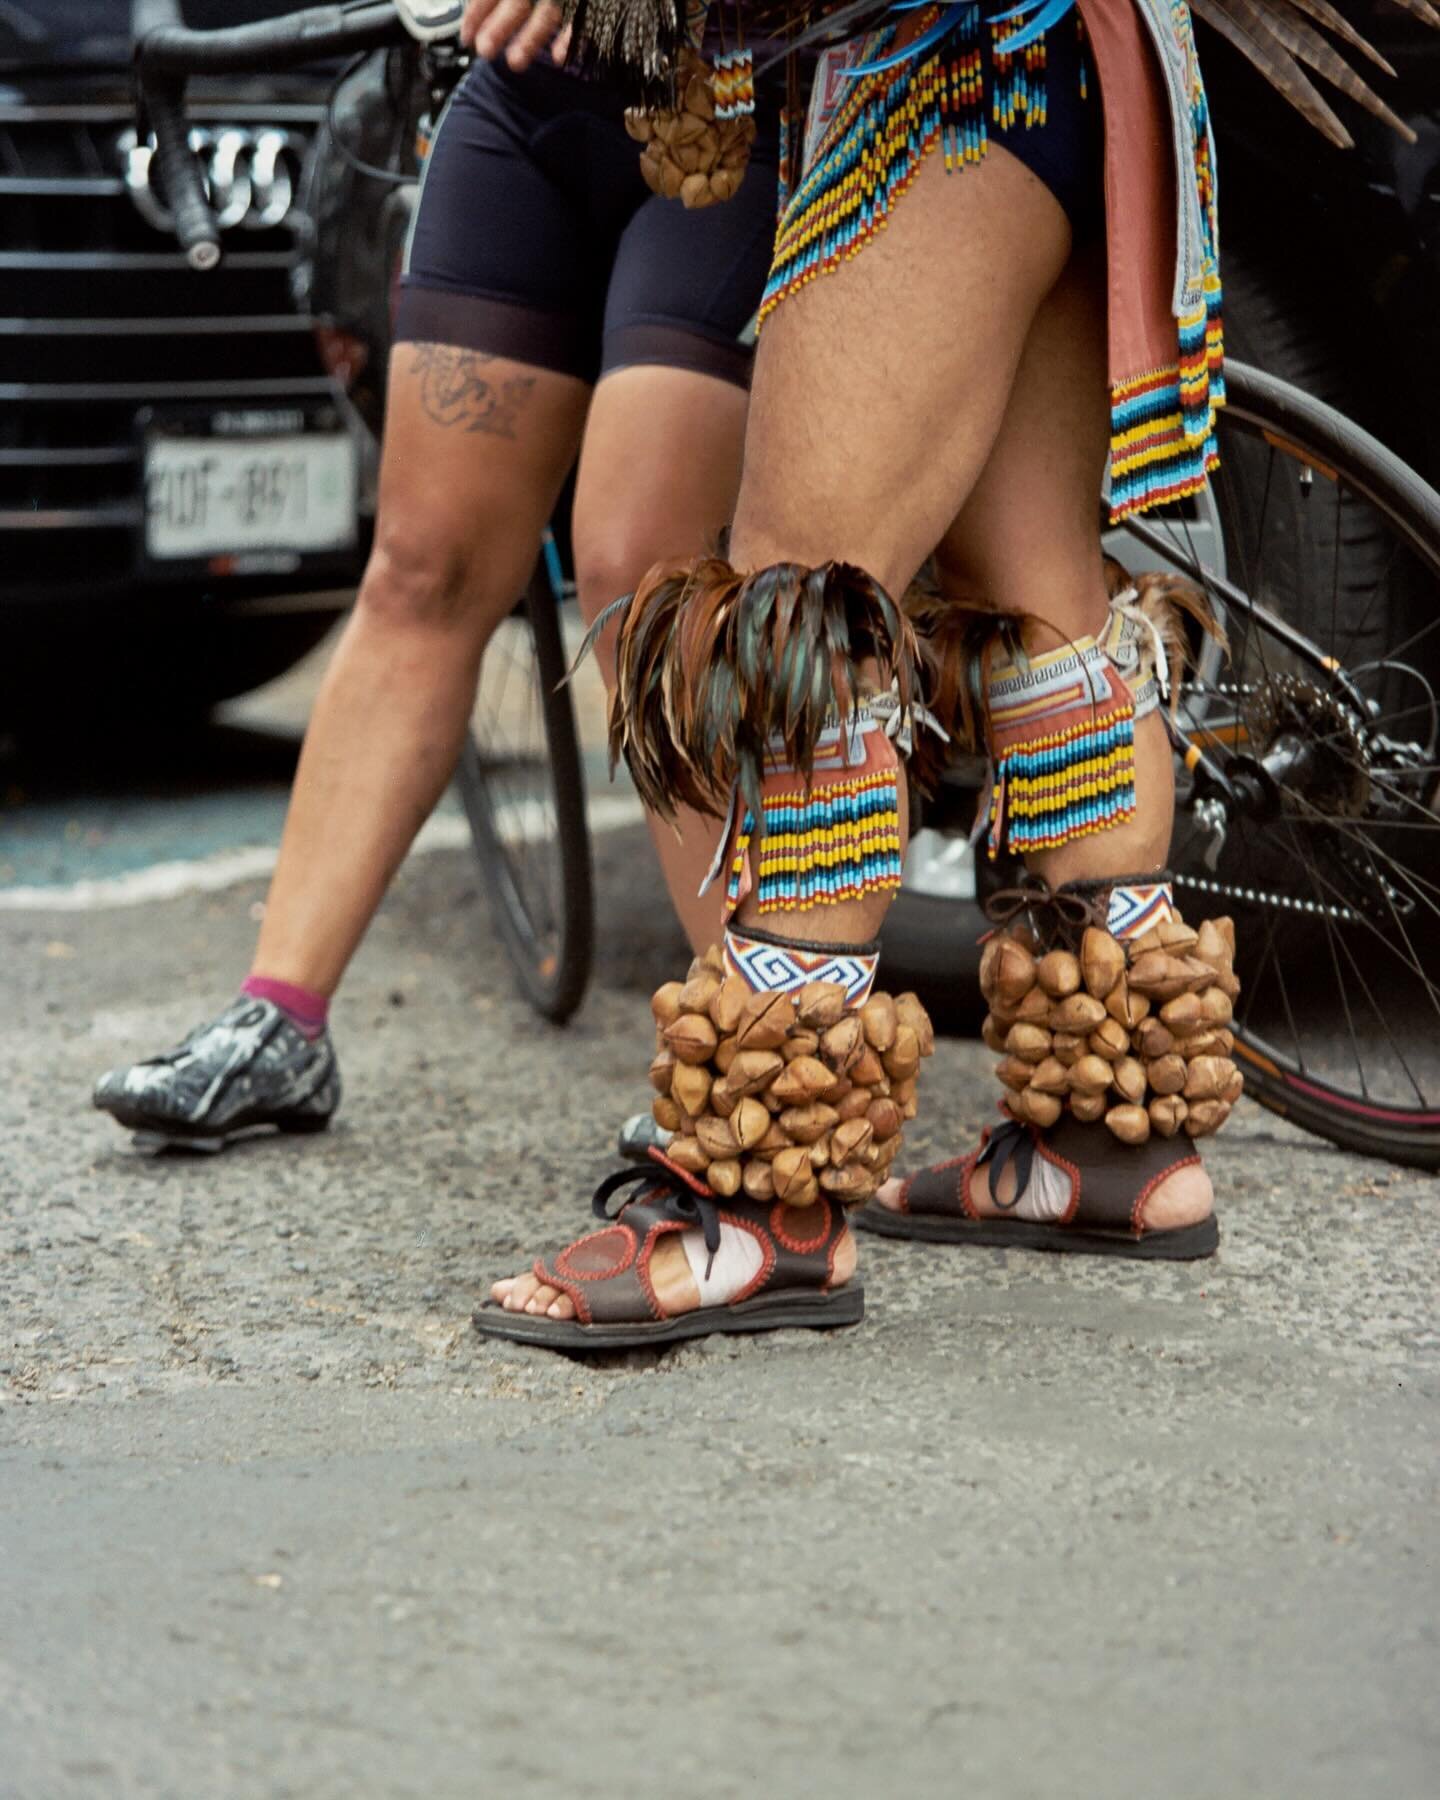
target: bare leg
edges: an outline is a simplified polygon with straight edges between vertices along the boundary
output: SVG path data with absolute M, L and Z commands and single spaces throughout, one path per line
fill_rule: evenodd
M 588 622 L 616 597 L 631 592 L 654 562 L 692 555 L 713 544 L 732 515 L 739 484 L 747 395 L 738 385 L 713 377 L 668 367 L 636 366 L 605 376 L 595 391 L 581 457 L 572 524 L 581 610 Z M 719 938 L 721 895 L 718 883 L 703 898 L 697 893 L 714 853 L 720 825 L 688 810 L 672 825 L 653 816 L 648 820 L 673 905 L 697 954 Z M 614 631 L 609 631 L 599 645 L 600 664 L 608 690 L 614 683 Z
M 740 569 L 789 560 L 816 565 L 832 559 L 854 561 L 898 594 L 961 510 L 986 462 L 1001 424 L 1032 319 L 1066 264 L 1070 233 L 1063 211 L 1044 187 L 1005 152 L 996 149 L 979 167 L 953 179 L 931 158 L 881 238 L 834 276 L 818 280 L 784 305 L 765 331 L 758 359 L 730 559 Z M 882 897 L 766 918 L 781 935 L 851 943 L 875 936 L 887 906 Z M 528 1274 L 496 1284 L 494 1294 L 508 1309 L 573 1318 L 572 1301 Z M 670 1311 L 696 1306 L 699 1292 L 681 1270 L 670 1270 L 662 1293 L 659 1257 L 652 1266 L 662 1302 Z M 843 1272 L 853 1271 L 853 1245 L 847 1234 Z
M 529 577 L 539 538 L 579 442 L 590 389 L 574 378 L 446 347 L 405 344 L 393 357 L 376 543 L 353 612 L 323 684 L 305 741 L 255 959 L 256 971 L 328 994 L 334 990 L 411 842 L 450 779 L 473 705 L 482 650 Z

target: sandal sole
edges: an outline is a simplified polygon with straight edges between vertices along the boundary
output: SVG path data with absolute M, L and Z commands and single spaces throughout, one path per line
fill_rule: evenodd
M 671 1319 L 596 1325 L 550 1319 L 542 1315 L 507 1312 L 498 1302 L 488 1301 L 473 1315 L 473 1325 L 480 1335 L 562 1350 L 589 1351 L 667 1345 L 719 1333 L 738 1334 L 783 1329 L 829 1329 L 859 1324 L 864 1314 L 864 1286 L 850 1284 L 833 1294 L 779 1293 L 728 1306 L 698 1309 Z
M 1147 1260 L 1198 1260 L 1215 1254 L 1219 1241 L 1218 1221 L 1212 1216 L 1190 1227 L 1143 1235 L 1016 1221 L 959 1219 L 937 1215 L 902 1214 L 869 1203 L 850 1217 L 852 1226 L 873 1234 L 906 1241 L 1007 1248 L 1012 1247 L 1059 1253 L 1093 1254 Z

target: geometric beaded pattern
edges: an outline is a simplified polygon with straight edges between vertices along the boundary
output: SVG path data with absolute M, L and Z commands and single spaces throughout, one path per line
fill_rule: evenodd
M 870 995 L 878 965 L 878 953 L 832 948 L 808 950 L 753 938 L 731 926 L 725 932 L 723 951 L 727 973 L 738 975 L 753 991 L 794 992 L 815 981 L 833 982 L 845 987 L 847 1004 L 858 1008 Z
M 1158 925 L 1169 922 L 1175 917 L 1172 884 L 1168 883 L 1117 885 L 1111 890 L 1106 927 L 1112 937 L 1120 941 L 1140 935 Z

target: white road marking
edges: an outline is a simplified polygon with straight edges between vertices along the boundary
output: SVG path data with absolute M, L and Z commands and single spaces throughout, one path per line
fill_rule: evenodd
M 216 892 L 249 881 L 265 878 L 273 872 L 278 856 L 277 847 L 254 847 L 222 852 L 200 859 L 171 861 L 109 877 L 85 879 L 66 885 L 0 888 L 0 911 L 80 912 L 161 902 L 190 894 Z M 503 808 L 499 817 L 500 835 L 508 842 L 535 842 L 549 830 L 548 811 L 538 802 L 522 802 Z M 620 829 L 643 822 L 645 812 L 636 797 L 599 796 L 589 802 L 587 813 L 592 834 Z M 432 817 L 417 836 L 410 855 L 464 848 L 470 844 L 469 826 L 463 818 L 447 814 Z

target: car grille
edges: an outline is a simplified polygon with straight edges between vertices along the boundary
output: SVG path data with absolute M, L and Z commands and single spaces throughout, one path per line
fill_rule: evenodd
M 334 391 L 319 362 L 309 321 L 290 305 L 290 274 L 298 256 L 292 224 L 228 231 L 222 268 L 206 276 L 192 271 L 167 234 L 141 216 L 125 186 L 120 141 L 134 121 L 128 102 L 118 93 L 105 102 L 0 103 L 0 547 L 6 587 L 102 585 L 132 580 L 144 525 L 139 417 L 146 406 L 200 403 L 286 406 Z M 319 102 L 230 99 L 199 94 L 190 108 L 197 125 L 284 129 L 301 151 L 323 116 Z

